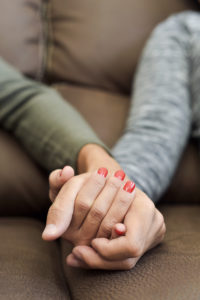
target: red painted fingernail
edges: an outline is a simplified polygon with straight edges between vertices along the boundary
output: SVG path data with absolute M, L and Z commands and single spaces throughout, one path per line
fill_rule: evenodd
M 117 229 L 115 229 L 116 234 L 120 236 L 124 235 L 126 233 L 123 231 L 121 231 Z
M 135 183 L 131 181 L 127 181 L 123 188 L 124 190 L 130 193 L 132 193 L 135 188 Z
M 124 174 L 123 170 L 119 170 L 115 172 L 114 176 L 118 178 L 123 181 L 125 177 L 125 172 Z
M 104 177 L 106 177 L 108 173 L 108 170 L 106 168 L 102 167 L 103 168 L 99 168 L 97 172 L 98 174 Z
M 63 170 L 64 169 L 61 170 L 59 175 L 60 175 L 61 178 Z

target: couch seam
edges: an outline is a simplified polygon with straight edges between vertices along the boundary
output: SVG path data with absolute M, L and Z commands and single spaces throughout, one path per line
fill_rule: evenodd
M 42 66 L 41 66 L 43 58 L 42 60 L 42 51 L 43 47 L 42 46 L 43 42 L 42 27 L 42 23 L 41 8 L 41 4 L 40 2 L 38 11 L 37 15 L 40 22 L 40 26 L 38 40 L 38 57 L 37 68 L 36 79 L 39 80 L 40 80 L 41 76 L 41 70 Z
M 42 0 L 41 12 L 42 28 L 42 41 L 41 39 L 43 50 L 43 54 L 42 58 L 40 76 L 40 80 L 42 81 L 44 80 L 46 75 L 48 75 L 44 73 L 51 73 L 52 65 L 52 60 L 54 47 L 53 42 L 53 30 L 52 21 L 51 23 L 52 16 L 51 11 L 52 13 L 52 7 L 51 0 Z M 74 298 L 72 294 L 71 287 L 68 279 L 66 275 L 65 274 L 64 268 L 62 262 L 62 260 L 60 260 L 62 272 L 63 274 L 64 280 L 66 284 L 70 298 L 70 300 L 73 300 Z M 61 253 L 61 244 L 59 244 L 60 255 Z
M 53 47 L 53 28 L 51 20 L 52 18 L 52 4 L 50 0 L 43 0 L 45 3 L 45 16 L 44 20 L 45 42 L 45 58 L 43 66 L 43 80 L 45 76 L 46 75 L 47 77 L 47 74 L 44 73 L 51 73 L 52 65 Z
M 41 31 L 39 47 L 40 64 L 40 68 L 38 72 L 38 77 L 39 81 L 42 81 L 43 79 L 46 67 L 47 53 L 46 55 L 47 49 L 48 32 L 47 15 L 47 11 L 48 1 L 50 0 L 41 0 L 40 12 L 41 26 Z

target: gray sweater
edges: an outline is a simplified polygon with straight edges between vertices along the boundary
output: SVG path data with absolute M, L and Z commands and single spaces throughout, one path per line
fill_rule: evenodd
M 135 181 L 138 187 L 148 194 L 154 201 L 158 200 L 169 185 L 179 160 L 189 137 L 192 136 L 198 139 L 200 138 L 200 14 L 195 12 L 185 12 L 171 17 L 166 21 L 160 24 L 153 32 L 143 52 L 134 85 L 134 90 L 132 98 L 132 104 L 129 117 L 125 131 L 123 136 L 116 145 L 113 150 L 114 155 L 131 179 Z

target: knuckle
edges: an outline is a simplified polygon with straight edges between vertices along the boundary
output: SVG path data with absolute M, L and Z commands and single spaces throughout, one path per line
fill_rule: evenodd
M 163 226 L 164 222 L 164 217 L 157 209 L 157 221 L 159 225 L 159 226 Z
M 107 182 L 107 186 L 112 189 L 117 190 L 122 184 L 120 181 L 113 177 L 110 177 Z
M 147 208 L 148 210 L 153 212 L 153 211 L 157 210 L 155 209 L 155 205 L 151 199 L 149 202 L 148 200 Z
M 161 233 L 158 238 L 157 243 L 158 244 L 162 242 L 164 238 L 164 234 L 162 235 Z
M 92 219 L 98 220 L 96 221 L 101 221 L 103 219 L 104 215 L 103 210 L 102 212 L 99 208 L 95 207 L 90 211 L 92 212 L 90 212 Z
M 88 209 L 89 211 L 91 206 L 90 205 L 86 200 L 82 199 L 81 201 L 77 201 L 76 206 L 77 204 L 77 210 L 84 213 L 88 211 Z
M 136 264 L 134 260 L 132 259 L 128 259 L 124 262 L 123 263 L 123 268 L 126 270 L 131 270 L 135 265 Z
M 161 229 L 161 235 L 163 238 L 166 232 L 166 226 L 164 222 L 163 225 Z
M 105 223 L 106 224 L 102 224 L 101 229 L 100 227 L 101 236 L 106 237 L 110 236 L 112 228 L 112 225 Z
M 49 209 L 49 215 L 50 213 L 51 217 L 55 218 L 53 217 L 59 217 L 59 215 L 64 213 L 64 211 L 61 207 L 54 204 L 55 205 L 52 205 Z
M 130 203 L 131 200 L 132 202 L 131 194 L 130 196 L 127 192 L 126 194 L 120 195 L 118 199 L 118 201 L 120 205 L 120 206 L 127 207 L 127 205 L 131 204 Z
M 141 256 L 143 252 L 143 248 L 141 244 L 142 243 L 137 242 L 134 242 L 130 243 L 130 244 L 128 248 L 128 251 L 132 257 L 139 257 Z
M 97 175 L 99 174 L 92 174 L 91 177 L 92 185 L 93 183 L 95 187 L 96 186 L 99 190 L 100 189 L 104 186 L 105 182 L 105 178 L 102 176 Z

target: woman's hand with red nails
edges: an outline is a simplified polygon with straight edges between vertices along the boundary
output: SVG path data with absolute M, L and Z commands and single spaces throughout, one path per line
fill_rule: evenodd
M 126 183 L 124 181 L 125 175 L 123 171 L 119 170 L 112 176 L 108 177 L 108 172 L 106 168 L 102 167 L 95 172 L 82 174 L 77 176 L 73 176 L 73 172 L 71 172 L 70 167 L 65 167 L 61 174 L 60 170 L 54 171 L 50 176 L 50 193 L 53 203 L 49 210 L 47 220 L 47 227 L 43 234 L 43 238 L 46 240 L 52 240 L 61 236 L 73 243 L 75 245 L 89 245 L 94 237 L 111 237 L 113 226 L 117 223 L 122 222 L 134 198 L 134 184 L 130 182 Z M 60 187 L 64 179 L 63 175 L 68 181 Z M 61 187 L 56 197 L 54 196 L 57 190 Z
M 166 229 L 162 214 L 156 209 L 152 201 L 140 190 L 136 189 L 136 194 L 135 199 L 132 203 L 124 219 L 125 231 L 125 235 L 113 239 L 99 238 L 94 239 L 91 243 L 92 247 L 84 246 L 78 246 L 74 248 L 72 252 L 67 258 L 67 264 L 74 267 L 78 267 L 94 269 L 128 270 L 133 268 L 137 262 L 145 252 L 159 244 L 163 240 Z
M 125 174 L 114 160 L 106 154 L 106 164 L 107 168 L 101 167 L 94 172 L 92 168 L 86 172 L 78 176 L 74 176 L 73 171 L 70 167 L 66 167 L 62 170 L 57 170 L 51 173 L 49 180 L 50 186 L 50 198 L 53 203 L 49 210 L 47 218 L 47 226 L 43 234 L 43 239 L 48 240 L 52 240 L 61 236 L 70 241 L 75 245 L 90 245 L 92 239 L 96 237 L 111 237 L 113 226 L 117 223 L 122 222 L 134 198 L 134 183 L 125 181 Z M 97 160 L 92 160 L 94 162 L 98 164 Z M 102 155 L 97 156 L 102 159 Z M 93 168 L 96 166 L 93 164 Z

